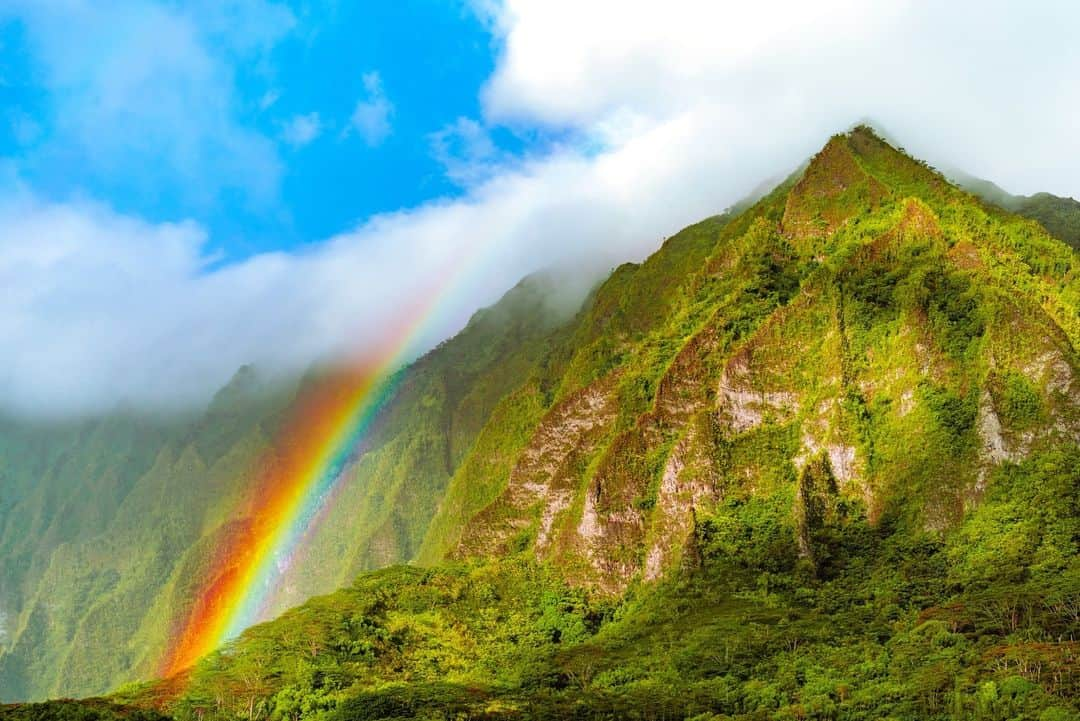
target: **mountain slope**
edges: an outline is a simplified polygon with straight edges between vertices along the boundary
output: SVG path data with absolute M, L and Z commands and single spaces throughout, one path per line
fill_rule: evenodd
M 208 411 L 188 417 L 153 418 L 132 413 L 68 423 L 8 419 L 0 423 L 0 700 L 102 693 L 124 682 L 155 674 L 174 620 L 184 617 L 205 579 L 214 548 L 245 518 L 245 495 L 252 486 L 257 460 L 269 450 L 285 412 L 318 376 L 287 382 L 262 383 L 255 372 L 246 368 L 217 396 Z M 359 571 L 407 560 L 415 553 L 446 483 L 498 399 L 530 372 L 547 334 L 575 311 L 588 285 L 583 274 L 540 274 L 522 281 L 495 306 L 478 312 L 456 339 L 446 343 L 409 369 L 340 483 L 340 499 L 311 541 L 310 563 L 299 583 L 281 596 L 273 613 L 347 583 Z
M 9 452 L 1 454 L 6 506 L 0 519 L 5 581 L 3 604 L 8 616 L 8 631 L 0 655 L 0 690 L 5 698 L 27 698 L 65 690 L 105 690 L 116 683 L 119 672 L 130 673 L 144 645 L 143 630 L 156 595 L 166 592 L 178 557 L 218 522 L 215 515 L 236 502 L 251 458 L 264 446 L 281 398 L 255 390 L 250 374 L 243 371 L 202 418 L 163 420 L 124 414 L 64 426 L 8 421 L 0 434 Z M 156 633 L 166 630 L 158 619 Z
M 484 718 L 1076 719 L 1080 615 L 1080 266 L 1074 253 L 1031 221 L 983 204 L 863 127 L 832 139 L 802 172 L 741 213 L 705 221 L 673 237 L 644 264 L 619 267 L 571 322 L 548 335 L 532 370 L 497 403 L 452 476 L 418 553 L 438 568 L 403 568 L 362 575 L 351 587 L 257 626 L 180 678 L 126 690 L 117 700 L 165 709 L 179 718 Z
M 540 378 L 518 393 L 535 396 L 544 383 L 555 389 L 552 403 L 529 433 L 500 418 L 451 483 L 444 506 L 483 487 L 490 501 L 452 538 L 425 542 L 461 559 L 529 548 L 585 584 L 619 592 L 637 575 L 653 579 L 677 561 L 695 507 L 708 506 L 741 489 L 763 492 L 790 484 L 811 459 L 824 452 L 844 496 L 864 503 L 871 518 L 894 517 L 913 528 L 949 528 L 977 501 L 994 466 L 1078 439 L 1076 349 L 1079 338 L 1076 257 L 1032 226 L 1009 216 L 989 214 L 933 171 L 895 151 L 865 128 L 832 139 L 789 191 L 783 187 L 731 222 L 708 225 L 712 249 L 665 278 L 667 296 L 624 291 L 648 285 L 648 274 L 681 254 L 679 242 L 704 231 L 700 226 L 684 231 L 641 267 L 622 269 L 609 280 L 558 354 L 566 359 L 557 382 Z M 492 469 L 490 446 L 518 450 Z M 497 433 L 506 424 L 516 428 L 511 439 Z M 1029 411 L 1012 407 L 1022 394 Z M 521 394 L 507 401 L 508 407 L 521 407 Z
M 555 570 L 521 557 L 426 569 L 400 567 L 363 575 L 350 588 L 311 601 L 260 627 L 200 664 L 189 677 L 166 685 L 129 688 L 113 698 L 129 705 L 162 708 L 178 718 L 312 718 L 354 719 L 479 717 L 497 719 L 611 718 L 866 719 L 1076 719 L 1080 682 L 1075 641 L 1077 592 L 1077 467 L 1080 457 L 1075 447 L 994 471 L 982 503 L 953 534 L 906 532 L 869 519 L 857 505 L 827 502 L 818 521 L 806 525 L 791 514 L 806 487 L 829 488 L 823 458 L 813 464 L 823 483 L 728 499 L 696 519 L 688 559 L 674 575 L 639 587 L 617 604 L 566 585 Z M 813 552 L 807 557 L 800 539 L 807 530 Z

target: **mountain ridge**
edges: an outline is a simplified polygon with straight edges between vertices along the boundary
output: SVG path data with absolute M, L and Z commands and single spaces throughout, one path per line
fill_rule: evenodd
M 702 364 L 702 354 L 715 356 L 719 330 L 698 319 L 680 351 L 666 355 L 661 364 L 672 364 L 658 376 L 646 380 L 657 388 L 653 407 L 632 421 L 624 417 L 628 406 L 618 387 L 626 382 L 612 373 L 580 386 L 571 385 L 572 393 L 550 412 L 549 421 L 541 421 L 538 442 L 522 452 L 526 462 L 554 454 L 542 470 L 554 478 L 538 480 L 527 463 L 510 471 L 507 489 L 483 511 L 483 519 L 472 525 L 476 538 L 465 537 L 452 555 L 462 558 L 489 552 L 492 546 L 506 550 L 525 541 L 519 534 L 530 527 L 529 514 L 535 503 L 541 503 L 536 545 L 547 554 L 556 517 L 574 505 L 577 528 L 563 532 L 568 555 L 553 554 L 548 560 L 573 568 L 591 561 L 604 580 L 598 582 L 616 592 L 623 590 L 628 579 L 643 568 L 640 560 L 597 558 L 591 545 L 597 538 L 616 539 L 623 548 L 632 538 L 655 532 L 635 504 L 656 504 L 684 510 L 686 505 L 660 493 L 674 488 L 674 476 L 707 460 L 693 440 L 704 432 L 685 425 L 681 439 L 660 428 L 686 422 L 686 418 L 714 403 L 729 432 L 741 433 L 759 424 L 765 414 L 778 412 L 794 403 L 794 392 L 762 377 L 758 383 L 746 378 L 762 371 L 749 366 L 751 355 L 772 354 L 780 339 L 768 334 L 784 335 L 785 314 L 798 315 L 801 305 L 814 306 L 807 293 L 833 295 L 832 308 L 811 323 L 836 336 L 827 355 L 839 382 L 831 396 L 818 402 L 838 408 L 859 379 L 851 377 L 850 342 L 836 324 L 845 322 L 843 289 L 838 295 L 823 284 L 822 274 L 839 274 L 841 283 L 863 283 L 856 267 L 830 271 L 812 267 L 799 270 L 792 261 L 796 253 L 813 260 L 822 250 L 821 243 L 844 233 L 848 219 L 869 213 L 871 222 L 881 223 L 884 231 L 872 245 L 853 244 L 848 252 L 860 266 L 904 246 L 908 238 L 917 237 L 941 246 L 936 261 L 953 268 L 958 274 L 933 278 L 935 283 L 971 285 L 962 272 L 985 263 L 970 241 L 962 240 L 946 250 L 943 230 L 928 202 L 963 202 L 963 195 L 927 166 L 892 151 L 868 128 L 860 128 L 848 136 L 834 136 L 782 200 L 771 195 L 756 206 L 759 220 L 749 226 L 744 246 L 737 251 L 738 259 L 715 256 L 707 262 L 736 278 L 739 261 L 745 261 L 752 248 L 773 263 L 787 253 L 788 271 L 799 277 L 777 278 L 777 288 L 763 289 L 777 294 L 771 306 L 754 323 L 764 324 L 750 331 L 747 339 L 734 341 L 745 344 L 722 368 L 716 393 L 706 393 L 686 406 L 687 387 L 696 385 L 701 378 L 679 378 L 679 367 Z M 850 481 L 867 462 L 860 449 L 841 439 L 857 436 L 860 431 L 849 423 L 841 429 L 834 419 L 815 418 L 824 437 L 804 436 L 792 457 L 804 460 L 824 448 L 842 481 Z M 586 436 L 564 444 L 563 452 L 545 440 L 548 436 L 566 437 L 569 428 L 588 435 L 599 424 L 611 429 L 605 450 L 595 456 L 587 495 L 572 477 L 575 459 L 569 454 L 580 451 Z M 960 299 L 950 308 L 914 308 L 908 321 L 912 338 L 932 332 L 933 318 L 919 316 L 931 314 L 975 324 L 980 335 L 985 321 L 954 317 L 971 310 L 972 298 Z M 1053 306 L 1069 330 L 1058 330 L 1058 347 L 1046 350 L 1060 363 L 1062 352 L 1074 359 L 1076 326 L 1060 307 Z M 978 401 L 957 397 L 948 400 L 973 406 L 985 427 L 997 429 L 1000 424 L 989 405 L 990 390 L 984 388 Z M 886 169 L 892 173 L 890 186 L 882 183 L 864 166 L 882 162 L 881 155 L 891 151 L 900 162 Z M 650 447 L 659 448 L 657 462 L 665 464 L 658 487 L 642 486 L 640 480 L 657 477 L 657 469 L 642 463 Z M 699 480 L 690 505 L 718 500 L 714 482 Z M 655 541 L 647 552 L 649 575 L 658 574 L 657 560 L 674 541 Z M 984 443 L 1000 458 L 1005 453 L 999 433 L 985 431 Z M 631 488 L 619 489 L 619 474 L 632 467 L 639 483 Z M 889 217 L 872 217 L 888 195 L 898 208 Z M 923 199 L 896 193 L 918 182 L 925 182 Z M 965 329 L 945 328 L 946 343 L 963 341 Z M 904 403 L 918 404 L 916 385 L 899 392 Z M 949 373 L 949 349 L 943 348 L 938 381 Z M 595 527 L 605 513 L 615 525 L 597 534 Z M 763 216 L 778 217 L 778 233 L 769 230 Z M 686 521 L 663 520 L 659 525 L 674 525 L 686 532 Z M 516 513 L 518 517 L 492 536 L 493 529 Z M 662 458 L 676 447 L 697 460 L 676 455 Z M 1075 417 L 1068 420 L 1072 440 L 1076 439 Z M 789 375 L 795 368 L 777 374 L 776 368 L 766 369 L 775 376 Z M 909 351 L 914 357 L 920 354 L 917 340 Z M 739 299 L 745 310 L 753 296 Z M 1065 391 L 1076 393 L 1072 379 Z M 566 414 L 575 402 L 579 412 Z M 761 294 L 762 288 L 748 288 L 750 293 Z M 672 342 L 673 338 L 652 340 L 657 343 Z M 559 480 L 559 464 L 567 467 Z M 606 510 L 596 506 L 603 496 Z M 590 445 L 602 447 L 605 443 L 595 440 Z M 457 481 L 468 486 L 471 477 Z M 605 573 L 598 566 L 611 564 Z M 872 498 L 872 488 L 863 494 Z M 616 502 L 612 494 L 623 494 Z M 579 554 L 573 547 L 585 547 Z M 798 292 L 799 298 L 787 303 Z

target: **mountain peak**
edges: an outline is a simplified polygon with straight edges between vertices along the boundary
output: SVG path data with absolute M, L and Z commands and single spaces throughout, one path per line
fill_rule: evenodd
M 890 193 L 886 187 L 863 168 L 852 149 L 848 135 L 835 135 L 813 158 L 800 179 L 789 193 L 781 226 L 784 234 L 796 241 L 827 236 L 855 215 L 877 207 Z

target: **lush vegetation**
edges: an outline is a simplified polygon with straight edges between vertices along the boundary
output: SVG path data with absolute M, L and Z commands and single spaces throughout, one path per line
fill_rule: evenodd
M 644 264 L 619 266 L 572 318 L 544 310 L 549 293 L 525 285 L 415 367 L 360 458 L 354 492 L 330 526 L 325 557 L 346 559 L 311 572 L 326 585 L 346 585 L 250 630 L 183 676 L 125 687 L 110 699 L 124 708 L 157 710 L 183 721 L 430 718 L 553 719 L 1073 719 L 1080 711 L 1080 260 L 1036 223 L 978 201 L 863 127 L 834 139 L 802 170 L 767 196 L 675 234 Z M 425 566 L 396 566 L 344 580 L 362 569 L 410 558 Z
M 100 698 L 81 701 L 64 700 L 25 704 L 0 705 L 0 717 L 8 721 L 168 721 L 168 717 L 153 710 L 119 705 Z
M 618 603 L 565 586 L 551 571 L 523 558 L 428 569 L 399 567 L 364 575 L 351 588 L 315 600 L 249 632 L 199 665 L 168 709 L 179 719 L 589 718 L 894 719 L 1076 719 L 1080 680 L 1080 624 L 1080 507 L 1080 449 L 1073 448 L 998 469 L 983 504 L 948 535 L 904 532 L 889 524 L 870 524 L 861 505 L 829 494 L 829 483 L 811 482 L 812 493 L 825 493 L 808 523 L 793 516 L 791 492 L 731 497 L 698 520 L 681 570 L 656 586 L 637 585 Z M 153 685 L 126 689 L 116 698 L 138 706 L 156 698 Z M 799 542 L 805 532 L 810 553 Z

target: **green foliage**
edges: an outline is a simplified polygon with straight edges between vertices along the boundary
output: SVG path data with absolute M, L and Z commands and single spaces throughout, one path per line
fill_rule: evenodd
M 365 568 L 417 557 L 432 568 L 398 566 L 362 574 L 344 590 L 316 598 L 246 633 L 199 663 L 188 679 L 129 689 L 114 698 L 137 709 L 165 705 L 178 721 L 298 721 L 310 719 L 775 719 L 1048 720 L 1077 716 L 1080 618 L 1080 468 L 1074 392 L 1080 329 L 1080 271 L 1074 253 L 1030 222 L 981 204 L 864 127 L 833 139 L 805 170 L 762 199 L 681 231 L 643 263 L 617 267 L 574 316 L 545 311 L 548 293 L 528 282 L 408 371 L 358 463 L 324 556 L 350 559 L 326 573 L 338 582 Z M 123 604 L 144 604 L 138 596 L 109 594 L 134 575 L 126 566 L 100 576 L 59 576 L 50 587 L 67 604 L 55 618 L 89 618 L 79 638 L 92 647 L 115 637 L 94 635 Z M 140 460 L 140 468 L 185 468 L 200 478 L 230 444 L 212 436 L 210 423 L 194 440 Z M 216 536 L 199 524 L 159 553 L 187 552 L 189 573 L 162 579 L 177 604 Z M 58 624 L 44 602 L 27 616 L 28 644 Z M 68 568 L 83 557 L 55 555 L 48 563 Z M 49 551 L 69 552 L 59 529 Z M 28 550 L 4 535 L 18 561 Z M 460 553 L 467 531 L 480 541 Z M 51 657 L 33 668 L 51 674 Z M 209 510 L 207 529 L 223 521 Z
M 977 413 L 977 399 L 970 393 L 966 396 L 960 396 L 951 390 L 924 381 L 920 386 L 921 397 L 933 415 L 946 440 L 947 447 L 955 453 L 959 453 L 973 441 L 972 435 Z
M 963 358 L 972 343 L 982 336 L 985 326 L 981 312 L 983 305 L 971 280 L 965 274 L 944 272 L 930 272 L 923 278 L 927 291 L 927 312 L 933 327 L 941 337 L 946 353 L 955 358 Z
M 269 624 L 254 628 L 197 668 L 185 693 L 171 705 L 177 719 L 600 718 L 869 719 L 1073 719 L 1080 680 L 1076 670 L 1080 565 L 1077 558 L 1080 449 L 1076 446 L 997 471 L 982 506 L 945 538 L 869 523 L 862 506 L 834 498 L 826 459 L 813 460 L 803 474 L 802 493 L 821 496 L 812 525 L 817 571 L 808 568 L 799 548 L 800 521 L 787 491 L 732 499 L 701 515 L 695 530 L 702 562 L 659 584 L 636 587 L 619 602 L 604 602 L 564 585 L 548 570 L 527 561 L 507 560 L 429 570 L 401 567 L 363 576 L 352 588 L 310 602 Z
M 1020 430 L 1027 429 L 1044 418 L 1044 410 L 1040 392 L 1030 380 L 1022 374 L 1014 371 L 1008 371 L 1000 380 L 1000 414 L 1003 421 L 1013 428 Z
M 740 572 L 782 574 L 794 570 L 798 554 L 795 524 L 790 516 L 791 500 L 781 495 L 768 498 L 752 497 L 742 500 L 730 500 L 718 507 L 713 515 L 702 520 L 698 526 L 699 544 L 706 557 L 714 559 Z
M 62 700 L 28 704 L 0 705 L 0 720 L 5 721 L 168 721 L 169 717 L 156 711 L 121 705 L 98 699 L 89 699 L 80 701 Z

